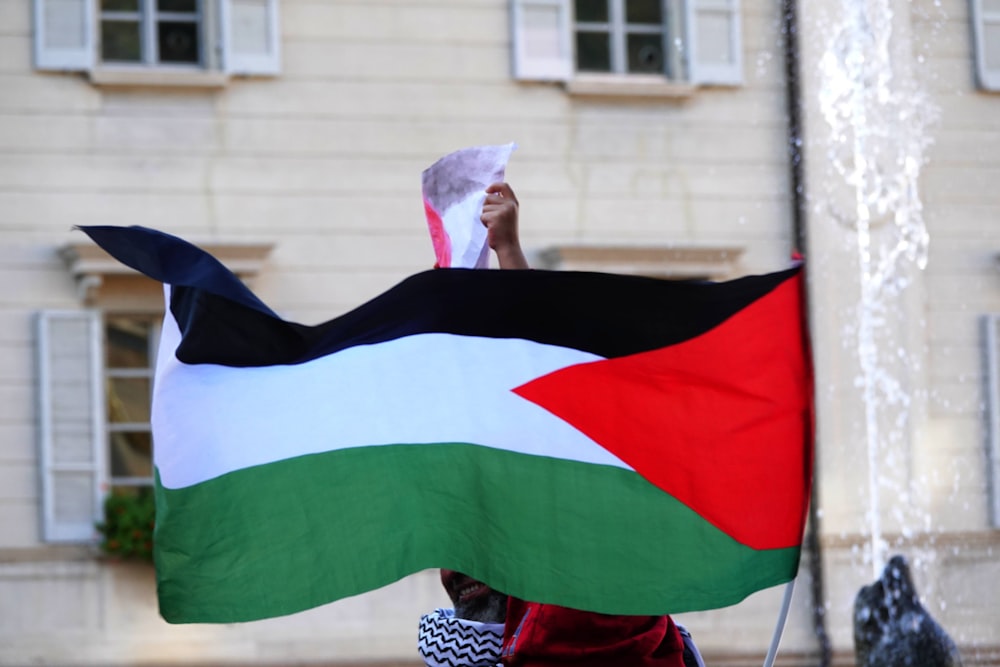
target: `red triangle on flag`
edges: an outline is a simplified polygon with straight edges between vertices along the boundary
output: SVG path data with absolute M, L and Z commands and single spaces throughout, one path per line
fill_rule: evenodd
M 801 274 L 796 275 L 710 331 L 687 341 L 653 351 L 567 367 L 515 388 L 514 392 L 568 422 L 636 470 L 640 475 L 684 504 L 738 542 L 759 550 L 800 546 L 811 479 L 811 375 L 801 309 Z

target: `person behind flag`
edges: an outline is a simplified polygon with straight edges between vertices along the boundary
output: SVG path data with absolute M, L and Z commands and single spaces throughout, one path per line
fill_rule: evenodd
M 468 576 L 452 570 L 442 569 L 440 573 L 441 582 L 454 607 L 450 609 L 439 608 L 421 617 L 418 632 L 418 651 L 426 667 L 495 667 L 499 664 L 508 596 Z
M 508 596 L 493 589 L 486 584 L 454 570 L 440 569 L 441 582 L 453 605 L 451 609 L 440 608 L 420 618 L 418 636 L 418 650 L 427 667 L 494 667 L 500 664 L 508 602 Z M 689 631 L 678 623 L 676 627 L 684 642 L 683 657 L 684 667 L 706 667 Z M 561 664 L 568 662 L 565 657 L 553 651 L 550 663 Z M 618 617 L 594 614 L 599 618 L 612 621 Z M 626 616 L 621 618 L 631 624 L 635 617 Z M 578 612 L 586 621 L 590 612 Z M 614 654 L 609 659 L 628 659 Z M 563 608 L 564 612 L 575 611 Z
M 693 643 L 685 647 L 690 635 L 681 632 L 670 616 L 635 616 L 602 614 L 507 597 L 500 662 L 507 667 L 547 667 L 551 665 L 569 665 L 579 667 L 684 667 L 688 665 L 703 665 Z M 500 269 L 530 269 L 520 244 L 518 226 L 519 204 L 510 184 L 496 183 L 488 186 L 480 220 L 487 229 L 487 242 L 496 255 Z M 460 574 L 442 570 L 442 582 L 455 605 L 455 616 L 472 612 L 475 607 L 466 603 L 492 600 L 496 593 L 486 585 Z M 462 591 L 468 593 L 469 600 L 463 600 Z M 494 615 L 490 620 L 495 622 L 499 616 Z

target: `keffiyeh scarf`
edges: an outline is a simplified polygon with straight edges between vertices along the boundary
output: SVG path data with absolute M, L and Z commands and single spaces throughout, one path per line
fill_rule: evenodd
M 495 667 L 500 661 L 500 656 L 504 625 L 493 623 L 483 623 L 455 617 L 453 609 L 438 609 L 433 612 L 425 615 L 420 619 L 418 639 L 418 650 L 427 667 Z

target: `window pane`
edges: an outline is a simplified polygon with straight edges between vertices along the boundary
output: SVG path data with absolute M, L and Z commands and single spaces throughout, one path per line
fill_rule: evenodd
M 106 367 L 111 368 L 149 368 L 151 364 L 149 349 L 152 324 L 149 320 L 127 317 L 108 317 L 105 325 L 106 339 Z
M 662 7 L 661 0 L 626 0 L 626 22 L 633 23 L 662 24 L 662 16 L 661 11 Z
M 576 32 L 576 47 L 577 71 L 606 72 L 611 72 L 610 43 L 610 37 L 608 33 L 592 32 Z
M 159 61 L 166 63 L 185 63 L 196 64 L 200 62 L 198 40 L 198 24 L 193 22 L 159 22 L 158 27 L 159 53 Z
M 151 477 L 153 472 L 152 457 L 152 440 L 150 432 L 117 432 L 109 434 L 111 469 L 111 477 Z
M 662 42 L 662 36 L 655 34 L 631 34 L 627 36 L 628 54 L 628 71 L 632 73 L 664 73 L 664 64 Z
M 608 22 L 609 18 L 608 5 L 608 0 L 575 0 L 576 21 L 581 22 Z
M 108 419 L 109 423 L 141 423 L 150 421 L 151 382 L 149 378 L 121 378 L 111 377 L 107 381 Z
M 130 11 L 134 12 L 139 10 L 139 0 L 101 0 L 101 7 L 102 11 Z
M 197 11 L 197 5 L 196 0 L 158 0 L 157 5 L 158 11 L 165 12 L 182 12 L 193 13 Z
M 133 62 L 141 62 L 141 53 L 140 30 L 138 22 L 130 21 L 104 20 L 101 26 L 101 55 L 103 60 L 108 61 Z

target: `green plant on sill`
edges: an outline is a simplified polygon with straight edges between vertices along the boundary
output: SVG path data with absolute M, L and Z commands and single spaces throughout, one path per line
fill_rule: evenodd
M 140 488 L 116 489 L 104 500 L 104 521 L 95 526 L 102 536 L 100 547 L 108 555 L 123 559 L 142 560 L 152 562 L 153 531 L 155 523 L 155 503 L 152 489 L 147 487 Z

